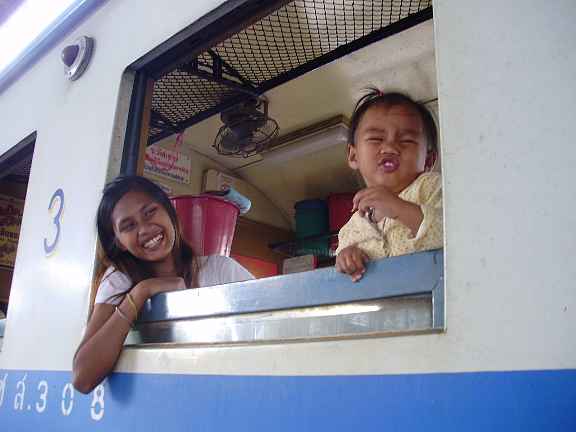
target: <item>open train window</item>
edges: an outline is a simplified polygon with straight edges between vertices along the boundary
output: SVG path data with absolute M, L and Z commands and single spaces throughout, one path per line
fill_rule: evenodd
M 333 273 L 336 233 L 349 216 L 351 196 L 364 185 L 346 164 L 346 151 L 349 116 L 364 87 L 371 85 L 405 92 L 437 113 L 437 94 L 431 2 L 393 1 L 384 3 L 327 0 L 269 2 L 228 2 L 130 66 L 135 78 L 127 127 L 121 172 L 142 174 L 158 183 L 171 195 L 199 195 L 232 187 L 252 202 L 251 211 L 240 215 L 232 209 L 237 222 L 208 226 L 203 235 L 220 237 L 216 243 L 189 236 L 198 254 L 230 254 L 259 279 L 250 283 L 197 291 L 205 294 L 205 309 L 201 310 L 202 294 L 197 295 L 193 309 L 168 307 L 183 302 L 187 292 L 163 294 L 156 300 L 166 307 L 148 306 L 140 318 L 139 342 L 246 342 L 258 332 L 263 340 L 283 339 L 281 329 L 267 331 L 272 325 L 261 314 L 276 311 L 272 321 L 302 322 L 300 330 L 284 339 L 314 338 L 309 319 L 333 319 L 317 337 L 333 337 L 401 331 L 436 330 L 444 328 L 442 251 L 390 260 L 373 265 L 385 272 L 396 271 L 395 286 L 383 290 L 376 274 L 359 288 Z M 209 336 L 190 341 L 188 334 L 199 334 L 197 325 L 208 335 L 214 325 L 237 329 L 217 341 Z M 150 330 L 153 322 L 175 319 L 180 319 L 167 331 Z M 351 319 L 350 329 L 338 333 L 340 319 L 345 316 Z M 359 314 L 374 325 L 362 328 L 353 324 Z M 411 260 L 430 272 L 406 272 Z M 312 219 L 299 207 L 321 208 Z M 196 327 L 187 328 L 186 319 L 194 320 Z M 206 220 L 216 221 L 207 208 Z M 323 267 L 328 269 L 307 273 L 300 272 Z M 272 279 L 266 277 L 297 273 Z M 268 303 L 258 300 L 266 296 Z
M 22 219 L 36 136 L 35 132 L 0 156 L 0 348 L 7 319 L 9 315 L 9 302 L 12 278 L 15 264 L 21 223 Z

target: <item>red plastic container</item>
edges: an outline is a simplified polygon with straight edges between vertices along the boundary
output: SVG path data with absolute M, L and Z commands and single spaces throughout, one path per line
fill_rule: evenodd
M 340 193 L 338 194 L 333 194 L 328 196 L 327 200 L 329 211 L 329 223 L 330 231 L 337 231 L 348 222 L 352 214 L 351 212 L 353 205 L 353 201 L 354 193 Z
M 234 235 L 239 210 L 237 206 L 230 202 L 216 196 L 201 196 L 183 195 L 170 198 L 175 208 L 182 227 L 183 236 L 192 247 L 195 255 L 220 255 L 229 256 Z
M 329 227 L 331 232 L 338 232 L 348 221 L 352 215 L 351 211 L 353 207 L 353 201 L 354 193 L 340 193 L 329 195 L 327 199 L 329 214 Z M 333 252 L 338 248 L 338 239 L 336 235 L 330 242 L 330 248 Z

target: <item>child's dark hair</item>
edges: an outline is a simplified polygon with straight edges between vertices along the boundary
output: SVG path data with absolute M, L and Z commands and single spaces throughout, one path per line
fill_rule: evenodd
M 176 212 L 168 196 L 161 188 L 151 181 L 143 177 L 137 176 L 119 176 L 105 186 L 97 213 L 97 228 L 99 241 L 101 249 L 101 267 L 97 272 L 97 280 L 101 278 L 107 266 L 111 265 L 128 276 L 134 285 L 143 280 L 155 277 L 148 263 L 133 256 L 130 252 L 122 250 L 117 244 L 112 222 L 112 213 L 116 205 L 128 192 L 135 191 L 143 192 L 148 195 L 165 209 L 175 229 L 175 242 L 173 250 L 174 258 L 178 275 L 184 278 L 187 286 L 191 286 L 193 274 L 190 264 L 193 259 L 193 253 L 191 248 L 182 238 L 180 226 Z
M 355 135 L 360 122 L 363 116 L 368 109 L 375 105 L 395 106 L 400 105 L 408 106 L 417 111 L 421 118 L 427 142 L 428 150 L 437 153 L 437 130 L 436 125 L 432 116 L 428 109 L 422 104 L 413 100 L 412 98 L 404 94 L 396 92 L 390 92 L 384 93 L 376 88 L 371 87 L 366 89 L 367 93 L 358 100 L 354 109 L 350 124 L 348 135 L 348 141 L 350 145 L 355 145 Z

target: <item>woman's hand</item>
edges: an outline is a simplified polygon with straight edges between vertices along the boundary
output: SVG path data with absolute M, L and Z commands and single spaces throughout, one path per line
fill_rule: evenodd
M 183 278 L 179 277 L 157 277 L 144 280 L 137 284 L 133 289 L 134 294 L 143 297 L 144 301 L 157 294 L 165 292 L 185 289 L 187 288 Z
M 353 245 L 351 245 L 343 249 L 336 257 L 336 270 L 342 273 L 350 275 L 353 282 L 360 280 L 365 272 L 365 264 L 368 260 L 368 256 L 360 249 Z

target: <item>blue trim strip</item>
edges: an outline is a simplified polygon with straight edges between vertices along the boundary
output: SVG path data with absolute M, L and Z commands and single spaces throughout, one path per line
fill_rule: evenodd
M 549 371 L 530 371 L 354 376 L 221 376 L 114 373 L 105 384 L 104 415 L 98 422 L 91 419 L 91 408 L 97 416 L 102 413 L 100 402 L 92 395 L 74 394 L 73 408 L 67 417 L 61 411 L 70 408 L 70 394 L 61 395 L 70 374 L 65 372 L 42 372 L 0 371 L 0 381 L 7 375 L 4 397 L 0 386 L 0 421 L 3 430 L 18 431 L 75 431 L 79 430 L 198 431 L 320 431 L 384 430 L 437 431 L 572 431 L 576 430 L 576 370 L 553 370 Z M 25 375 L 26 389 L 22 404 L 17 397 L 18 381 Z M 46 409 L 41 413 L 36 412 L 36 406 L 42 408 L 41 393 L 48 388 Z M 47 380 L 47 387 L 39 386 L 42 379 Z

